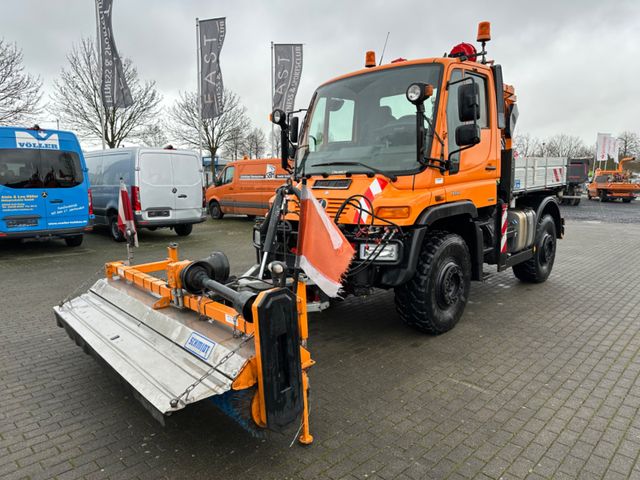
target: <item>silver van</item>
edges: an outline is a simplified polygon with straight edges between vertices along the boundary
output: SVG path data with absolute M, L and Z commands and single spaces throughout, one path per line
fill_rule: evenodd
M 95 216 L 95 224 L 109 226 L 111 236 L 117 241 L 125 240 L 117 227 L 117 215 L 120 180 L 122 178 L 128 187 L 137 228 L 153 229 L 171 227 L 180 237 L 191 234 L 193 224 L 203 222 L 206 218 L 206 211 L 203 207 L 203 181 L 202 166 L 197 154 L 191 150 L 159 149 L 131 147 L 89 152 L 85 153 L 93 199 L 93 208 Z

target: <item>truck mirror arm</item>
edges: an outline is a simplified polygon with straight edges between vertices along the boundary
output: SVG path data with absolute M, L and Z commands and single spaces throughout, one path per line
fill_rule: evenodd
M 438 170 L 442 173 L 449 169 L 450 161 L 444 159 L 444 141 L 435 130 L 432 122 L 424 113 L 424 103 L 420 103 L 416 105 L 417 110 L 416 114 L 417 126 L 417 160 L 419 164 L 425 168 L 434 168 Z M 424 140 L 425 136 L 424 121 L 426 120 L 430 130 L 429 134 L 431 138 L 436 137 L 441 146 L 440 154 L 440 158 L 427 157 L 425 154 L 425 149 Z

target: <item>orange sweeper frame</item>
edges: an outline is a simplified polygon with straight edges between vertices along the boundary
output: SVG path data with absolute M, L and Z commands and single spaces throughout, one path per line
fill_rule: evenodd
M 106 263 L 106 279 L 101 280 L 87 293 L 54 309 L 60 326 L 65 327 L 70 335 L 91 353 L 97 353 L 139 393 L 148 409 L 168 415 L 192 402 L 211 396 L 214 401 L 235 392 L 254 392 L 244 412 L 239 412 L 240 417 L 251 418 L 257 427 L 280 431 L 301 417 L 298 442 L 309 445 L 314 440 L 309 430 L 308 381 L 307 371 L 314 363 L 306 346 L 308 335 L 305 284 L 301 281 L 281 277 L 282 282 L 264 286 L 260 292 L 238 292 L 212 278 L 219 275 L 207 265 L 207 260 L 196 262 L 178 259 L 178 245 L 170 244 L 166 260 L 130 266 L 120 261 Z M 201 367 L 189 373 L 194 381 L 171 386 L 184 371 L 176 371 L 163 380 L 153 363 L 169 361 L 162 370 L 171 370 L 203 361 Z M 152 351 L 145 360 L 142 346 L 136 347 L 126 343 L 149 335 L 152 329 L 156 334 L 150 342 L 163 354 L 154 360 Z M 111 332 L 96 331 L 109 321 L 96 318 L 98 309 L 101 315 L 109 315 Z M 127 357 L 127 364 L 119 365 L 112 354 L 113 348 L 121 348 L 118 355 Z M 141 311 L 144 299 L 138 295 L 142 292 L 149 293 L 145 310 Z M 118 330 L 117 325 L 126 323 L 129 316 L 133 317 L 131 323 Z M 195 353 L 182 362 L 185 352 Z M 117 290 L 126 292 L 127 299 L 118 295 Z M 272 267 L 274 279 L 281 272 Z M 198 321 L 186 310 L 198 313 Z M 163 346 L 165 337 L 173 343 Z M 134 297 L 138 301 L 132 306 L 128 305 Z M 128 355 L 133 350 L 142 355 Z M 223 379 L 216 385 L 216 375 Z M 218 261 L 224 255 L 217 252 Z M 90 323 L 88 330 L 83 323 Z M 224 349 L 216 355 L 216 349 Z

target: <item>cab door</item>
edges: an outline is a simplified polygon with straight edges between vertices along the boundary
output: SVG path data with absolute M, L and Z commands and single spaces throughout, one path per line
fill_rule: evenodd
M 223 213 L 236 213 L 236 202 L 235 193 L 236 195 L 234 178 L 236 169 L 234 166 L 226 166 L 220 175 L 220 183 L 217 189 L 221 207 Z
M 495 204 L 497 189 L 496 179 L 498 178 L 497 133 L 494 103 L 490 94 L 493 90 L 490 78 L 484 71 L 477 71 L 477 69 L 456 67 L 451 72 L 446 102 L 447 132 L 445 142 L 449 153 L 456 151 L 463 147 L 457 145 L 455 136 L 456 128 L 464 123 L 459 120 L 458 105 L 458 95 L 460 86 L 473 82 L 479 86 L 479 97 L 480 117 L 477 122 L 481 132 L 480 143 L 453 154 L 450 158 L 451 162 L 445 183 L 446 201 L 452 202 L 463 200 L 471 200 L 478 207 Z

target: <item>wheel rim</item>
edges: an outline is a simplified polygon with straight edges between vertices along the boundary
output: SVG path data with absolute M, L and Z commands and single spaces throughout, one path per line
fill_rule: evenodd
M 113 238 L 118 238 L 119 236 L 119 229 L 117 223 L 117 221 L 112 221 L 111 224 L 111 234 Z
M 553 258 L 554 254 L 555 246 L 555 242 L 552 236 L 548 234 L 546 234 L 542 242 L 540 250 L 540 263 L 544 266 L 548 265 Z
M 436 288 L 436 300 L 441 308 L 448 308 L 459 302 L 464 289 L 464 278 L 462 270 L 455 262 L 449 260 L 440 271 L 437 279 Z
M 220 213 L 220 208 L 218 204 L 217 203 L 213 203 L 210 207 L 210 215 L 213 217 L 218 217 Z

